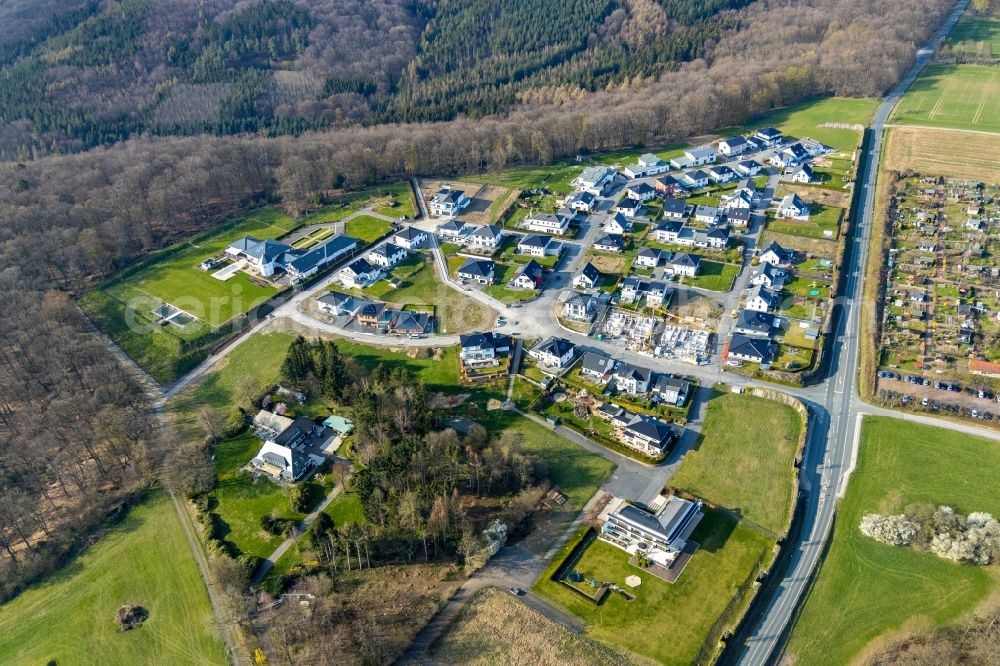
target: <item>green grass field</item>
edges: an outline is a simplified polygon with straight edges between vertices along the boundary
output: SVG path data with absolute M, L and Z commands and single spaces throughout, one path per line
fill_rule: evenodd
M 811 99 L 779 109 L 755 119 L 745 126 L 720 130 L 719 134 L 724 136 L 729 131 L 746 131 L 772 125 L 791 137 L 811 137 L 841 151 L 849 152 L 854 150 L 860 142 L 861 135 L 858 130 L 822 126 L 828 124 L 850 124 L 865 125 L 878 107 L 878 100 L 832 97 Z
M 373 242 L 387 233 L 392 229 L 392 223 L 373 216 L 363 214 L 348 220 L 345 224 L 345 233 L 349 236 L 360 239 L 366 245 Z
M 699 274 L 692 278 L 684 278 L 684 283 L 693 287 L 723 292 L 730 290 L 739 271 L 739 265 L 703 260 L 700 265 Z
M 950 623 L 972 609 L 997 589 L 997 570 L 957 564 L 925 552 L 880 544 L 861 535 L 857 527 L 863 514 L 871 512 L 898 513 L 909 503 L 922 502 L 950 505 L 962 514 L 980 510 L 1000 515 L 1000 495 L 996 491 L 997 470 L 1000 466 L 1000 449 L 992 441 L 885 417 L 866 417 L 863 427 L 858 462 L 838 511 L 833 540 L 790 639 L 788 651 L 798 657 L 798 663 L 848 663 L 872 640 L 897 630 L 908 622 L 923 622 L 935 625 Z
M 0 664 L 82 664 L 131 666 L 137 664 L 227 664 L 224 646 L 213 617 L 209 600 L 173 505 L 164 493 L 152 493 L 146 502 L 132 509 L 123 522 L 109 531 L 106 536 L 59 571 L 0 608 Z M 117 609 L 127 602 L 144 606 L 150 615 L 141 628 L 119 634 L 113 618 Z
M 952 45 L 964 42 L 984 42 L 990 44 L 990 53 L 995 57 L 1000 55 L 1000 20 L 989 17 L 973 16 L 969 14 L 964 14 L 955 25 L 948 37 L 947 41 Z
M 642 584 L 632 590 L 637 598 L 630 602 L 612 592 L 600 606 L 596 606 L 559 583 L 551 580 L 551 576 L 579 539 L 571 539 L 536 582 L 533 589 L 556 605 L 578 616 L 586 622 L 585 635 L 605 643 L 642 663 L 689 664 L 695 660 L 712 627 L 751 572 L 755 563 L 767 553 L 774 543 L 761 534 L 720 513 L 708 511 L 691 538 L 701 545 L 677 581 L 670 584 L 628 564 L 629 555 L 624 551 L 603 541 L 596 541 L 589 546 L 575 567 L 587 579 L 593 577 L 603 582 L 613 582 L 623 587 L 626 576 L 639 575 Z
M 891 120 L 896 123 L 992 132 L 1000 132 L 1000 67 L 972 65 L 929 65 L 914 83 L 896 107 Z
M 744 517 L 777 534 L 783 533 L 790 517 L 790 509 L 794 499 L 794 460 L 802 425 L 798 413 L 791 407 L 759 397 L 727 393 L 714 395 L 708 403 L 701 440 L 697 448 L 689 452 L 670 481 L 671 486 L 687 490 L 718 505 L 738 512 Z

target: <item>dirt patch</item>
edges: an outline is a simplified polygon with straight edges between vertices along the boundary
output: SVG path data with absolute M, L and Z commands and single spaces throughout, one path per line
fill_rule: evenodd
M 838 241 L 781 233 L 766 229 L 761 238 L 760 247 L 765 247 L 769 241 L 775 241 L 784 248 L 791 249 L 820 258 L 833 259 L 837 254 Z
M 782 183 L 776 189 L 776 199 L 792 193 L 796 194 L 805 201 L 819 203 L 825 206 L 837 207 L 847 209 L 850 204 L 850 197 L 848 192 L 834 190 L 802 184 L 790 183 Z
M 442 393 L 434 393 L 429 400 L 429 406 L 434 409 L 452 409 L 457 407 L 464 403 L 472 395 L 468 393 L 453 395 L 446 395 Z
M 624 272 L 628 264 L 628 259 L 623 256 L 615 256 L 595 255 L 591 254 L 587 259 L 596 268 L 602 273 L 609 274 L 620 274 Z
M 458 216 L 459 220 L 472 224 L 489 224 L 496 221 L 497 213 L 496 209 L 509 204 L 512 196 L 516 196 L 516 192 L 505 187 L 448 180 L 425 180 L 420 181 L 420 188 L 424 196 L 425 200 L 429 201 L 441 187 L 446 186 L 456 190 L 460 190 L 471 199 L 470 203 Z
M 1000 151 L 1000 134 L 995 134 L 908 127 L 892 127 L 887 143 L 885 163 L 887 169 L 898 171 L 912 170 L 925 174 L 995 182 L 1000 182 L 1000 162 L 995 158 Z

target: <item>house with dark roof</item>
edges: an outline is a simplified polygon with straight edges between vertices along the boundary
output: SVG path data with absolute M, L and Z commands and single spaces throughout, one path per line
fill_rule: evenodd
M 751 337 L 759 337 L 770 338 L 778 329 L 778 319 L 774 316 L 765 312 L 746 309 L 741 309 L 738 312 L 733 331 Z
M 293 280 L 299 280 L 312 276 L 324 266 L 345 257 L 359 246 L 359 240 L 345 235 L 337 235 L 306 251 L 294 250 L 284 255 L 286 261 L 285 270 Z M 289 257 L 299 255 L 289 261 Z
M 691 208 L 684 199 L 669 197 L 665 197 L 662 202 L 663 218 L 673 220 L 683 220 L 690 216 L 691 212 Z
M 462 191 L 445 186 L 438 190 L 438 191 L 431 200 L 430 207 L 432 215 L 442 217 L 453 217 L 459 214 L 460 211 L 469 205 L 471 201 Z
M 471 367 L 492 366 L 498 365 L 501 358 L 509 353 L 511 349 L 511 336 L 490 332 L 474 333 L 460 335 L 460 358 L 463 365 Z
M 767 262 L 764 262 L 759 264 L 752 276 L 750 281 L 753 286 L 762 285 L 771 289 L 781 289 L 789 278 L 788 270 Z
M 708 169 L 708 174 L 712 181 L 717 184 L 727 183 L 736 179 L 737 175 L 731 168 L 725 165 L 716 165 Z
M 719 146 L 719 152 L 723 155 L 731 157 L 739 155 L 746 151 L 747 147 L 747 142 L 744 137 L 737 135 L 720 141 Z
M 810 207 L 800 199 L 797 194 L 793 193 L 784 197 L 781 201 L 776 210 L 776 217 L 800 220 L 808 220 L 810 213 Z
M 678 239 L 680 232 L 685 226 L 683 222 L 678 220 L 664 220 L 654 228 L 654 237 L 658 242 L 667 243 L 675 243 Z
M 682 378 L 666 374 L 660 374 L 653 386 L 652 391 L 653 395 L 661 402 L 673 406 L 681 407 L 686 403 L 690 390 L 690 382 Z
M 332 316 L 353 315 L 364 305 L 368 302 L 364 299 L 359 299 L 350 295 L 335 291 L 331 291 L 317 298 L 318 307 L 321 311 Z
M 470 247 L 486 253 L 490 253 L 494 252 L 502 240 L 503 234 L 503 230 L 497 225 L 481 225 L 466 237 L 466 244 Z
M 671 495 L 657 515 L 617 498 L 613 498 L 602 514 L 602 524 L 599 538 L 633 555 L 642 555 L 660 567 L 672 567 L 682 552 L 689 549 L 688 540 L 703 516 L 701 501 L 684 499 Z
M 682 253 L 676 253 L 666 262 L 665 271 L 670 274 L 688 277 L 693 277 L 697 275 L 701 264 L 701 256 L 696 254 Z
M 761 251 L 758 256 L 759 263 L 764 263 L 771 264 L 775 266 L 786 266 L 792 262 L 794 258 L 794 252 L 783 248 L 775 241 L 770 241 Z
M 569 293 L 563 304 L 562 313 L 564 317 L 578 321 L 591 322 L 596 314 L 597 300 L 594 296 L 574 291 Z
M 508 283 L 509 288 L 526 290 L 533 289 L 540 289 L 544 278 L 544 268 L 533 259 L 531 259 L 517 270 L 514 277 Z
M 470 231 L 465 222 L 456 219 L 452 219 L 443 223 L 436 228 L 436 234 L 445 239 L 452 240 L 461 238 Z
M 666 195 L 672 196 L 683 192 L 685 188 L 681 182 L 677 177 L 670 175 L 666 175 L 655 179 L 653 182 L 654 189 Z
M 369 286 L 382 277 L 383 273 L 381 268 L 371 265 L 366 259 L 358 259 L 347 266 L 341 269 L 338 275 L 341 283 L 348 288 L 356 288 L 361 289 Z
M 735 170 L 744 175 L 750 177 L 758 175 L 762 168 L 761 164 L 754 160 L 745 160 L 740 162 L 735 166 Z
M 519 254 L 537 257 L 558 254 L 561 244 L 550 237 L 551 236 L 536 234 L 530 234 L 522 237 L 517 246 L 517 253 Z
M 793 182 L 800 183 L 812 183 L 814 179 L 814 174 L 811 166 L 807 162 L 793 169 L 785 175 Z
M 613 430 L 613 436 L 622 443 L 646 455 L 655 456 L 664 453 L 675 440 L 677 436 L 673 428 L 664 422 L 656 418 L 643 415 L 633 414 L 628 424 L 623 428 Z
M 493 261 L 482 259 L 470 259 L 466 260 L 458 270 L 457 275 L 458 279 L 472 281 L 480 284 L 489 285 L 493 284 L 495 272 L 495 265 Z
M 606 233 L 613 234 L 622 234 L 631 232 L 633 226 L 632 221 L 625 216 L 620 210 L 616 214 L 608 218 L 603 225 L 603 229 Z
M 735 208 L 727 210 L 725 216 L 726 220 L 731 226 L 739 228 L 745 228 L 749 226 L 752 215 L 752 210 L 749 208 Z
M 290 245 L 271 239 L 260 240 L 250 236 L 246 236 L 229 245 L 225 250 L 226 254 L 234 258 L 245 260 L 250 267 L 263 277 L 269 277 L 274 274 L 277 269 L 285 267 L 286 263 L 297 257 L 298 253 L 293 250 Z
M 571 364 L 576 354 L 576 347 L 570 341 L 557 337 L 549 337 L 540 342 L 527 352 L 529 357 L 535 360 L 541 365 L 548 368 L 565 368 Z
M 780 292 L 771 290 L 762 285 L 756 285 L 749 290 L 746 302 L 746 309 L 762 312 L 768 312 L 776 308 L 780 305 L 781 299 Z
M 759 363 L 763 366 L 768 366 L 773 361 L 776 345 L 767 338 L 759 337 L 752 337 L 739 333 L 734 333 L 729 346 L 727 362 L 738 361 L 749 361 Z
M 615 364 L 614 360 L 602 354 L 588 351 L 584 353 L 581 362 L 580 375 L 585 379 L 601 386 L 607 384 L 611 379 Z
M 432 332 L 432 316 L 430 312 L 419 310 L 394 310 L 387 326 L 387 332 L 398 335 L 415 336 L 428 334 Z
M 650 184 L 643 182 L 629 186 L 626 190 L 626 194 L 629 198 L 637 200 L 641 202 L 647 202 L 658 197 L 658 192 Z
M 696 170 L 684 174 L 681 179 L 681 183 L 688 189 L 696 189 L 709 186 L 709 177 L 707 173 L 701 170 Z
M 652 374 L 650 369 L 625 363 L 621 363 L 613 372 L 613 378 L 615 383 L 615 387 L 618 391 L 629 394 L 641 394 L 649 391 Z
M 573 210 L 578 211 L 590 212 L 596 203 L 597 198 L 594 194 L 584 191 L 580 191 L 570 194 L 564 201 L 564 206 Z
M 764 142 L 766 146 L 771 146 L 781 141 L 782 139 L 782 133 L 778 130 L 772 127 L 768 127 L 757 130 L 754 135 L 758 139 Z
M 572 287 L 579 289 L 593 289 L 597 287 L 600 281 L 600 271 L 588 261 L 572 279 Z
M 428 242 L 429 238 L 427 233 L 413 226 L 406 226 L 396 231 L 392 238 L 392 242 L 399 246 L 409 250 L 413 250 L 422 247 Z
M 373 249 L 367 254 L 366 259 L 371 263 L 386 269 L 391 268 L 405 259 L 409 255 L 407 250 L 390 242 L 387 242 Z
M 659 249 L 643 246 L 638 251 L 634 261 L 634 265 L 645 268 L 654 268 L 659 265 L 660 261 L 670 257 L 670 253 Z
M 630 217 L 635 217 L 640 216 L 643 209 L 643 202 L 637 199 L 626 197 L 618 202 L 615 207 L 615 210 L 618 214 Z M 621 231 L 616 232 L 621 233 L 624 229 Z
M 608 234 L 600 235 L 594 242 L 593 249 L 600 251 L 618 253 L 623 252 L 625 245 L 623 236 L 619 234 Z
M 312 468 L 323 462 L 323 457 L 306 452 L 306 447 L 311 438 L 322 438 L 326 429 L 303 415 L 294 419 L 277 434 L 268 434 L 256 456 L 250 461 L 253 467 L 276 480 L 294 482 L 303 479 Z

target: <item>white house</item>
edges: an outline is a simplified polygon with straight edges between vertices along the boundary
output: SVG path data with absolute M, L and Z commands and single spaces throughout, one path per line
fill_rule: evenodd
M 251 461 L 253 467 L 277 480 L 290 481 L 297 481 L 303 478 L 314 463 L 309 455 L 292 447 L 279 444 L 273 441 L 265 441 L 255 457 Z
M 691 207 L 682 199 L 670 197 L 665 197 L 662 202 L 663 218 L 673 220 L 685 220 L 691 213 Z
M 780 218 L 787 218 L 799 220 L 808 220 L 810 213 L 809 206 L 800 199 L 797 194 L 793 193 L 785 196 L 779 204 L 775 215 Z
M 477 259 L 467 259 L 457 271 L 457 275 L 459 279 L 465 280 L 488 285 L 493 283 L 495 271 L 494 262 L 489 260 Z
M 511 344 L 510 336 L 500 334 L 492 332 L 474 333 L 460 335 L 460 357 L 463 365 L 471 367 L 498 365 L 500 358 L 510 352 Z
M 716 207 L 704 205 L 696 205 L 694 216 L 698 222 L 709 225 L 713 225 L 717 223 L 721 220 L 723 214 L 722 210 Z
M 564 317 L 575 320 L 588 322 L 592 320 L 596 312 L 596 298 L 591 295 L 573 291 L 575 292 L 570 292 L 563 305 L 562 313 Z
M 648 455 L 655 455 L 663 453 L 676 438 L 676 434 L 670 426 L 657 418 L 639 415 L 632 415 L 631 421 L 623 428 L 613 433 L 619 441 Z
M 659 513 L 655 515 L 618 498 L 613 499 L 602 516 L 600 539 L 634 555 L 640 553 L 654 563 L 662 567 L 671 567 L 687 546 L 687 541 L 702 518 L 702 505 L 700 501 L 692 501 L 670 496 Z
M 782 140 L 782 133 L 774 128 L 768 127 L 756 131 L 754 135 L 757 139 L 761 140 L 766 146 L 770 146 L 774 145 Z
M 624 238 L 619 234 L 603 234 L 594 241 L 593 249 L 600 251 L 618 253 L 623 252 L 625 247 Z
M 751 177 L 758 175 L 763 167 L 759 163 L 753 160 L 745 160 L 738 163 L 735 167 L 736 170 L 746 176 Z
M 615 364 L 614 360 L 602 354 L 587 351 L 582 355 L 580 373 L 583 378 L 602 386 L 606 384 L 610 381 Z
M 622 392 L 630 394 L 638 394 L 645 393 L 649 391 L 652 374 L 649 369 L 641 367 L 623 363 L 616 368 L 613 374 L 613 378 L 615 382 L 615 388 Z
M 614 183 L 616 175 L 614 170 L 604 166 L 597 165 L 586 167 L 578 177 L 574 179 L 571 183 L 577 190 L 587 192 L 595 196 L 600 196 L 604 194 L 607 188 Z
M 780 303 L 781 298 L 779 292 L 773 291 L 762 285 L 752 287 L 747 297 L 745 309 L 761 312 L 769 312 L 777 307 Z
M 646 177 L 660 174 L 666 172 L 669 168 L 669 164 L 655 155 L 647 152 L 639 157 L 636 164 L 629 165 L 623 170 L 623 174 L 629 178 L 635 178 Z
M 491 253 L 495 251 L 501 240 L 503 235 L 502 229 L 497 225 L 483 225 L 478 227 L 475 231 L 468 235 L 466 239 L 466 244 L 470 247 L 486 253 Z
M 724 209 L 751 209 L 753 206 L 753 194 L 744 189 L 738 189 L 730 195 L 725 196 L 721 198 L 721 204 Z
M 761 337 L 770 338 L 773 333 L 779 328 L 779 319 L 767 313 L 752 310 L 742 309 L 738 313 L 734 327 L 734 332 L 743 334 L 751 337 Z
M 672 375 L 662 374 L 658 377 L 652 389 L 653 394 L 662 402 L 674 406 L 682 406 L 686 403 L 690 389 L 690 383 L 686 380 Z
M 548 337 L 528 351 L 528 356 L 544 366 L 551 368 L 561 368 L 568 367 L 572 362 L 576 352 L 575 345 L 565 339 L 556 337 Z
M 616 213 L 630 217 L 636 217 L 640 215 L 644 204 L 639 200 L 626 197 L 619 201 L 616 205 L 615 209 Z M 608 228 L 606 224 L 604 228 Z
M 564 200 L 564 205 L 572 210 L 590 212 L 593 208 L 597 200 L 595 195 L 586 191 L 579 191 L 571 194 Z
M 409 250 L 417 249 L 424 246 L 428 241 L 429 238 L 427 233 L 415 227 L 409 226 L 399 229 L 392 238 L 392 242 L 399 246 Z
M 461 221 L 453 219 L 443 223 L 436 228 L 436 233 L 443 238 L 451 240 L 459 239 L 469 231 L 466 224 Z
M 789 276 L 787 270 L 776 266 L 770 263 L 761 263 L 751 277 L 751 285 L 762 285 L 771 289 L 779 289 L 783 287 Z
M 776 241 L 771 241 L 768 245 L 763 248 L 758 256 L 758 260 L 762 263 L 771 264 L 775 266 L 784 266 L 790 263 L 794 257 L 794 252 L 784 249 Z
M 317 302 L 320 310 L 325 313 L 332 316 L 352 315 L 363 305 L 368 301 L 361 299 L 357 299 L 350 295 L 335 291 L 330 291 L 318 298 Z
M 732 360 L 757 362 L 764 366 L 769 365 L 774 358 L 775 344 L 766 338 L 751 337 L 738 333 L 734 333 L 731 339 L 728 354 L 727 363 Z
M 810 164 L 803 164 L 792 170 L 789 176 L 790 180 L 797 183 L 811 183 L 814 179 L 814 174 Z
M 260 275 L 266 277 L 273 275 L 278 268 L 283 268 L 287 262 L 298 256 L 289 245 L 272 239 L 260 240 L 250 236 L 246 236 L 228 246 L 225 251 L 229 256 L 245 259 L 248 265 Z
M 533 258 L 517 270 L 514 277 L 508 283 L 509 287 L 515 289 L 538 289 L 541 287 L 544 275 L 544 269 Z
M 749 226 L 751 220 L 752 210 L 749 208 L 734 208 L 726 210 L 726 221 L 733 227 L 744 228 Z
M 657 241 L 663 243 L 675 243 L 678 239 L 681 230 L 685 228 L 683 222 L 676 220 L 663 220 L 654 230 L 654 236 Z
M 432 215 L 442 217 L 453 217 L 459 214 L 460 211 L 469 205 L 471 201 L 461 190 L 453 189 L 446 186 L 438 190 L 432 199 L 430 206 Z
M 723 140 L 719 144 L 719 152 L 723 155 L 730 157 L 739 155 L 746 151 L 748 146 L 745 138 L 737 135 Z
M 719 165 L 708 168 L 708 174 L 711 180 L 717 184 L 726 183 L 736 179 L 737 175 L 731 168 L 725 165 Z
M 572 278 L 572 287 L 579 289 L 592 289 L 596 288 L 600 280 L 600 271 L 589 262 Z
M 565 235 L 569 229 L 570 217 L 549 213 L 534 213 L 527 216 L 522 222 L 520 226 L 525 229 L 532 231 L 560 235 Z
M 675 275 L 688 277 L 692 277 L 696 276 L 700 268 L 701 258 L 699 255 L 686 253 L 676 253 L 666 262 L 665 272 Z
M 685 151 L 684 156 L 689 162 L 689 166 L 699 166 L 716 162 L 717 156 L 716 150 L 710 146 L 707 145 L 691 149 Z
M 358 259 L 340 270 L 339 275 L 341 283 L 348 288 L 364 288 L 369 286 L 382 277 L 382 269 L 371 264 L 366 259 Z
M 647 183 L 643 182 L 629 186 L 626 190 L 627 197 L 643 202 L 647 202 L 658 197 L 658 191 Z
M 398 246 L 390 242 L 387 242 L 371 250 L 366 257 L 371 264 L 387 269 L 392 267 L 405 259 L 408 255 L 408 251 L 404 248 Z
M 682 182 L 684 186 L 690 189 L 696 189 L 709 186 L 709 178 L 708 174 L 701 170 L 696 170 L 685 174 L 682 178 Z
M 603 226 L 603 230 L 607 233 L 612 234 L 623 234 L 632 231 L 632 223 L 621 210 L 613 216 L 607 219 Z
M 656 268 L 665 254 L 669 257 L 669 253 L 665 253 L 659 249 L 643 246 L 638 252 L 634 261 L 634 265 L 645 268 Z
M 550 237 L 546 235 L 524 235 L 518 243 L 517 248 L 517 254 L 539 257 L 557 254 L 561 244 Z

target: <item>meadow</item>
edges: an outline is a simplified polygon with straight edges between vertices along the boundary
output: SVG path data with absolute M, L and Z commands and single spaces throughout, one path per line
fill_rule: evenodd
M 896 106 L 891 119 L 893 123 L 992 132 L 1000 132 L 1000 67 L 973 65 L 929 65 Z
M 669 665 L 692 664 L 705 646 L 710 653 L 714 647 L 705 645 L 712 628 L 752 572 L 756 563 L 766 557 L 774 542 L 758 532 L 722 513 L 708 510 L 691 538 L 701 545 L 676 582 L 671 584 L 628 564 L 629 553 L 598 539 L 588 547 L 574 568 L 583 574 L 585 580 L 592 578 L 624 587 L 625 578 L 630 575 L 639 575 L 642 584 L 633 590 L 637 599 L 629 602 L 616 593 L 609 594 L 601 605 L 597 606 L 551 578 L 579 539 L 571 539 L 560 551 L 534 585 L 535 591 L 585 621 L 584 635 L 603 642 L 640 663 L 653 662 Z
M 105 666 L 145 664 L 189 664 L 193 666 L 228 663 L 206 591 L 174 507 L 164 492 L 152 492 L 144 502 L 132 509 L 120 524 L 110 529 L 105 536 L 56 573 L 0 608 L 0 664 L 91 664 Z M 136 603 L 146 608 L 150 616 L 140 628 L 119 634 L 114 619 L 116 610 L 125 603 Z
M 994 18 L 964 14 L 955 25 L 947 39 L 950 44 L 956 44 L 964 42 L 984 42 L 990 44 L 990 52 L 994 58 L 1000 55 L 1000 20 Z
M 863 425 L 858 462 L 838 511 L 832 542 L 791 635 L 788 651 L 802 663 L 850 663 L 871 643 L 905 629 L 922 629 L 956 621 L 998 590 L 996 570 L 953 563 L 926 552 L 885 545 L 862 536 L 858 529 L 861 517 L 868 512 L 899 513 L 910 503 L 948 504 L 961 513 L 985 511 L 1000 515 L 1000 496 L 996 492 L 996 471 L 1000 466 L 1000 450 L 993 441 L 886 417 L 866 417 Z
M 783 533 L 788 523 L 795 490 L 794 479 L 796 472 L 794 461 L 803 424 L 800 416 L 793 408 L 775 401 L 746 394 L 717 393 L 709 400 L 699 444 L 686 455 L 670 482 L 671 486 L 689 491 L 717 505 L 733 511 L 776 534 Z

